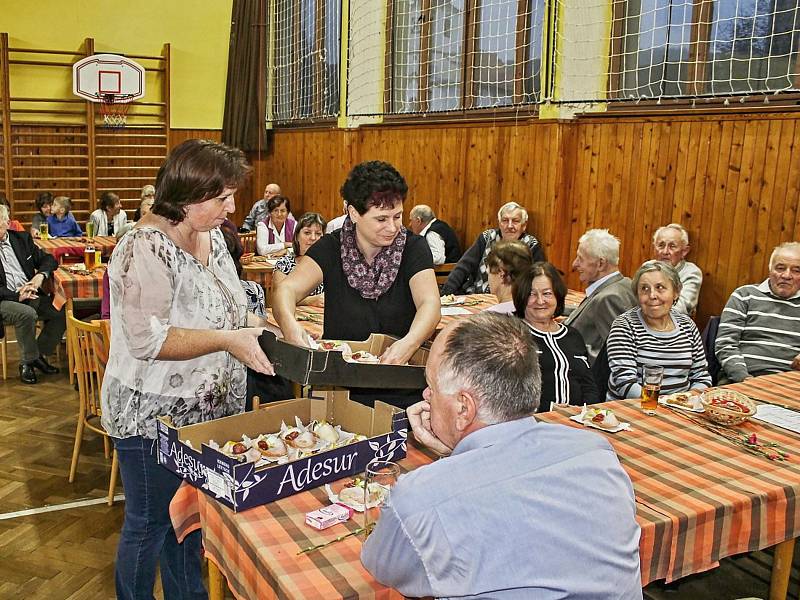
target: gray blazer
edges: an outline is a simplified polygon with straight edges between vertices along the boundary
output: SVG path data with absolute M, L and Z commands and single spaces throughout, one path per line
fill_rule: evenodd
M 586 344 L 590 362 L 593 363 L 605 342 L 614 319 L 624 312 L 638 305 L 638 301 L 631 288 L 631 279 L 618 273 L 606 281 L 580 304 L 567 318 L 564 323 L 580 332 Z

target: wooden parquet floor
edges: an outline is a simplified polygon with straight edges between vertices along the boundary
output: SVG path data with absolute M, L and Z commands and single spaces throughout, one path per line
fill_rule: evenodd
M 0 600 L 100 600 L 114 598 L 114 563 L 117 543 L 123 519 L 123 500 L 109 508 L 105 502 L 111 461 L 104 458 L 102 439 L 89 431 L 85 435 L 75 482 L 70 485 L 68 478 L 78 406 L 78 393 L 70 386 L 67 375 L 43 376 L 36 386 L 23 385 L 18 380 L 15 344 L 9 344 L 9 379 L 0 383 Z M 669 587 L 652 584 L 645 589 L 645 599 L 652 600 L 732 599 L 752 596 L 766 598 L 772 558 L 768 552 L 756 553 L 724 560 L 718 569 L 689 578 Z M 101 500 L 96 504 L 14 517 L 8 513 L 89 500 Z M 798 598 L 798 578 L 795 570 L 788 598 Z M 163 598 L 158 581 L 154 597 Z M 123 493 L 120 483 L 116 493 Z M 795 566 L 800 553 L 795 553 Z

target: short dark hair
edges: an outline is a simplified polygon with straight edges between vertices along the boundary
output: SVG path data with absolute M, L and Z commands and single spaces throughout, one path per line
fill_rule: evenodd
M 493 273 L 498 270 L 505 271 L 506 278 L 503 283 L 510 283 L 532 265 L 532 254 L 529 246 L 523 242 L 516 240 L 499 240 L 492 248 L 487 257 L 485 262 L 487 270 Z
M 267 209 L 268 213 L 271 212 L 282 204 L 285 204 L 287 212 L 291 212 L 290 201 L 288 197 L 279 194 L 272 197 L 267 203 Z
M 299 256 L 299 244 L 298 237 L 301 229 L 314 225 L 318 225 L 323 233 L 324 234 L 327 223 L 320 213 L 313 212 L 304 213 L 297 222 L 294 232 L 292 245 L 296 256 Z
M 100 197 L 99 206 L 102 210 L 106 211 L 111 208 L 120 200 L 119 196 L 115 193 L 109 191 L 105 191 Z
M 556 306 L 554 317 L 561 316 L 564 311 L 566 295 L 568 290 L 558 270 L 550 262 L 536 262 L 527 270 L 522 273 L 515 279 L 512 292 L 515 309 L 515 315 L 524 320 L 526 306 L 531 293 L 533 279 L 539 276 L 545 276 L 550 280 L 556 299 Z
M 42 192 L 37 195 L 35 201 L 35 205 L 36 209 L 40 211 L 44 206 L 49 204 L 52 205 L 54 197 L 52 193 L 48 192 Z
M 365 214 L 371 207 L 386 208 L 393 208 L 397 202 L 404 202 L 408 191 L 408 187 L 403 177 L 391 164 L 381 161 L 367 161 L 356 165 L 348 175 L 340 190 L 342 198 L 361 215 Z
M 156 181 L 156 195 L 152 212 L 169 220 L 174 224 L 182 222 L 185 218 L 187 205 L 199 203 L 220 195 L 225 188 L 239 188 L 251 170 L 242 151 L 211 140 L 191 139 L 180 144 L 172 150 L 159 170 Z
M 525 324 L 514 317 L 486 311 L 459 319 L 446 340 L 439 371 L 438 384 L 447 393 L 456 393 L 458 387 L 472 391 L 480 402 L 478 413 L 481 420 L 486 423 L 496 423 L 518 419 L 531 415 L 538 409 L 541 395 L 541 374 L 538 357 L 538 347 Z
M 8 207 L 9 211 L 11 210 L 11 205 L 5 193 L 4 192 L 0 192 L 0 204 L 4 205 Z

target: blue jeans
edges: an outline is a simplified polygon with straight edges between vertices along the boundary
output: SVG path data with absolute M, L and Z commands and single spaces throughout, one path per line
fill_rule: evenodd
M 115 575 L 117 598 L 121 600 L 152 600 L 157 564 L 159 564 L 165 600 L 207 600 L 207 594 L 202 581 L 200 555 L 202 540 L 200 530 L 190 534 L 179 545 L 169 515 L 169 503 L 183 480 L 156 462 L 156 441 L 138 436 L 122 439 L 114 438 L 125 495 L 125 517 L 117 552 Z

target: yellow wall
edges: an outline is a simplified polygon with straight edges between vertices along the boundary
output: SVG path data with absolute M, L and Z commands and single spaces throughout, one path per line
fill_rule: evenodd
M 8 33 L 10 46 L 66 50 L 81 50 L 84 38 L 94 38 L 96 52 L 160 55 L 164 43 L 171 44 L 171 126 L 175 128 L 222 129 L 232 0 L 137 0 L 130 2 L 112 2 L 100 0 L 0 0 L 0 30 Z M 14 96 L 39 96 L 54 92 L 71 93 L 71 71 L 47 66 L 47 80 L 41 80 L 42 69 L 36 69 L 36 77 L 26 76 L 24 72 L 12 72 L 12 92 Z M 148 76 L 147 85 L 156 85 L 157 79 Z M 21 71 L 27 67 L 15 66 Z

